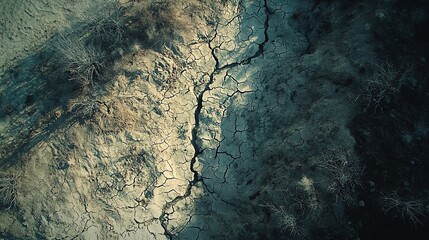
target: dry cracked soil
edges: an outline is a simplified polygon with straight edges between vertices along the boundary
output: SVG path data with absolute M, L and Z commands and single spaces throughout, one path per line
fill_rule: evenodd
M 38 0 L 0 1 L 0 161 L 1 165 L 0 238 L 5 239 L 360 239 L 372 239 L 366 232 L 370 220 L 387 215 L 403 226 L 425 225 L 427 195 L 417 195 L 415 216 L 404 216 L 405 201 L 398 199 L 403 193 L 384 186 L 383 179 L 374 180 L 379 173 L 374 166 L 363 161 L 374 151 L 370 143 L 361 143 L 379 126 L 369 120 L 382 118 L 381 109 L 388 109 L 400 87 L 384 80 L 393 76 L 403 81 L 400 86 L 407 86 L 410 74 L 394 69 L 399 63 L 386 60 L 384 53 L 391 49 L 381 48 L 373 31 L 381 31 L 379 24 L 394 15 L 394 1 L 249 0 L 134 1 Z M 411 144 L 418 135 L 426 142 L 429 133 L 425 114 L 415 123 L 421 133 L 409 136 L 404 133 L 400 136 Z M 63 53 L 68 43 L 72 43 L 76 52 L 56 58 L 57 52 Z M 76 75 L 81 66 L 89 66 L 84 75 Z M 99 7 L 110 4 L 115 8 L 105 11 Z M 420 156 L 412 161 L 420 164 L 426 156 Z M 385 218 L 374 224 L 384 224 Z M 372 219 L 371 211 L 378 212 Z M 95 40 L 89 40 L 95 31 Z

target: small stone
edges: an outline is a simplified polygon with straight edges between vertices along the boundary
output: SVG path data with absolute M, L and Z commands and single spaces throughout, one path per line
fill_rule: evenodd
M 54 114 L 57 119 L 61 117 L 62 113 L 60 109 L 56 109 L 54 112 Z
M 358 205 L 361 207 L 365 207 L 365 202 L 361 200 L 361 201 L 358 202 Z

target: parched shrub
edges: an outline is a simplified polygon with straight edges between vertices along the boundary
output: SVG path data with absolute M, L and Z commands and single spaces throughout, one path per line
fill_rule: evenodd
M 56 68 L 54 72 L 61 74 L 56 76 L 61 79 L 66 78 L 78 84 L 81 89 L 93 88 L 96 83 L 103 83 L 108 77 L 106 76 L 107 70 L 111 68 L 115 58 L 119 57 L 123 52 L 122 48 L 127 44 L 127 37 L 128 29 L 125 23 L 124 12 L 124 8 L 115 0 L 110 0 L 105 2 L 98 1 L 94 1 L 90 7 L 84 13 L 77 22 L 71 25 L 69 29 L 59 34 L 53 39 L 51 47 Z
M 405 199 L 399 196 L 397 192 L 393 192 L 386 195 L 382 194 L 383 209 L 385 213 L 392 211 L 395 211 L 401 215 L 403 219 L 407 218 L 413 222 L 413 224 L 423 224 L 421 220 L 427 216 L 424 215 L 425 209 L 423 202 L 419 200 Z
M 126 10 L 117 0 L 111 0 L 109 1 L 95 1 L 91 7 L 84 13 L 81 20 L 74 31 L 78 35 L 84 38 L 87 44 L 101 49 L 105 51 L 110 51 L 117 47 L 121 47 L 126 43 L 128 31 L 124 16 Z
M 362 91 L 360 95 L 363 102 L 364 107 L 364 111 L 372 110 L 375 112 L 381 111 L 394 95 L 399 93 L 401 84 L 403 84 L 407 76 L 408 71 L 403 71 L 399 69 L 394 68 L 392 64 L 387 63 L 376 66 L 376 71 L 373 77 L 367 80 L 364 85 Z
M 68 38 L 64 36 L 60 36 L 55 44 L 55 47 L 58 55 L 57 62 L 58 66 L 60 66 L 65 73 L 69 80 L 75 81 L 77 83 L 83 88 L 94 85 L 94 81 L 101 80 L 103 71 L 105 67 L 105 53 L 91 46 L 86 45 L 81 39 L 75 38 Z
M 354 157 L 351 151 L 347 149 L 338 149 L 329 151 L 325 151 L 322 155 L 322 160 L 321 167 L 329 172 L 329 176 L 328 191 L 336 195 L 336 197 L 343 201 L 347 203 L 351 203 L 354 199 L 353 196 L 356 189 L 360 184 L 360 178 L 363 172 L 363 168 L 359 164 L 358 159 Z
M 303 237 L 304 235 L 303 230 L 300 226 L 297 217 L 289 210 L 283 206 L 267 205 L 269 206 L 267 206 L 274 215 L 275 218 L 278 225 L 282 230 L 283 232 L 287 232 L 290 236 L 299 237 Z
M 89 94 L 85 96 L 84 97 L 71 100 L 68 105 L 68 110 L 69 112 L 73 112 L 80 116 L 87 118 L 92 118 L 96 113 L 100 111 L 100 106 L 105 103 L 100 101 L 100 96 L 95 94 Z
M 16 206 L 16 186 L 15 188 L 16 181 L 14 177 L 5 175 L 0 175 L 0 208 L 3 209 L 9 209 Z
M 134 22 L 133 26 L 142 37 L 144 43 L 151 47 L 159 47 L 172 39 L 177 30 L 186 28 L 190 24 L 185 19 L 182 12 L 178 11 L 179 7 L 176 1 L 160 0 L 162 1 L 149 1 L 142 3 L 137 7 L 134 10 L 132 21 Z
M 310 226 L 314 226 L 319 221 L 325 210 L 325 206 L 312 178 L 304 175 L 303 174 L 299 180 L 290 177 L 284 178 L 284 177 L 276 179 L 276 185 L 270 189 L 266 203 L 260 205 L 266 208 L 271 214 L 274 226 L 294 239 L 305 239 L 311 236 Z

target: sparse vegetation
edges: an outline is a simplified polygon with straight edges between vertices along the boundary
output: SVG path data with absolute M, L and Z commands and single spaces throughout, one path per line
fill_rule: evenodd
M 303 177 L 298 183 L 298 184 L 302 189 L 305 193 L 305 195 L 303 201 L 305 206 L 303 207 L 307 208 L 310 216 L 315 219 L 317 218 L 322 208 L 322 206 L 318 197 L 315 189 L 313 180 L 305 176 L 303 176 Z
M 1 175 L 0 178 L 0 208 L 5 209 L 9 209 L 15 206 L 16 206 L 16 186 L 15 188 L 16 181 L 14 177 L 13 176 Z
M 307 226 L 311 225 L 318 221 L 324 209 L 324 205 L 323 205 L 312 178 L 303 175 L 298 181 L 293 181 L 287 177 L 276 179 L 277 185 L 270 195 L 269 204 L 263 204 L 262 206 L 267 208 L 273 215 L 273 219 L 278 229 L 289 234 L 291 236 L 299 239 L 307 237 L 311 235 Z
M 128 32 L 124 18 L 124 10 L 118 2 L 114 0 L 103 3 L 96 1 L 84 14 L 81 20 L 71 26 L 69 30 L 62 33 L 54 38 L 51 49 L 54 57 L 51 61 L 55 61 L 53 72 L 62 74 L 54 76 L 58 78 L 66 78 L 78 84 L 80 89 L 94 88 L 97 83 L 103 83 L 109 78 L 106 73 L 110 70 L 115 58 L 122 55 L 125 50 L 121 49 L 125 46 Z
M 182 14 L 178 10 L 177 3 L 173 1 L 164 1 L 149 1 L 141 4 L 136 10 L 134 14 L 133 20 L 137 29 L 145 44 L 155 48 L 161 47 L 173 38 L 174 34 L 177 30 L 185 28 L 189 23 L 184 21 Z
M 358 165 L 358 160 L 353 157 L 350 150 L 344 149 L 336 149 L 336 150 L 324 152 L 322 156 L 323 160 L 321 167 L 325 169 L 329 172 L 330 176 L 330 182 L 328 187 L 328 191 L 334 194 L 342 200 L 350 204 L 353 200 L 353 194 L 356 189 L 356 187 L 360 185 L 360 177 L 363 171 L 363 169 Z
M 68 111 L 76 113 L 77 115 L 85 117 L 90 118 L 99 111 L 100 107 L 104 103 L 99 100 L 99 96 L 93 94 L 89 94 L 91 95 L 88 95 L 78 99 L 74 99 L 69 102 Z
M 293 214 L 285 208 L 286 207 L 280 206 L 268 205 L 268 207 L 275 216 L 277 220 L 278 225 L 282 230 L 283 231 L 288 233 L 292 236 L 299 236 L 299 237 L 303 236 L 303 233 L 301 228 L 299 227 L 297 219 Z
M 105 52 L 96 49 L 92 46 L 86 45 L 82 40 L 75 38 L 66 38 L 64 35 L 58 38 L 55 46 L 59 53 L 59 64 L 65 69 L 63 69 L 68 75 L 69 80 L 75 81 L 83 88 L 91 86 L 94 87 L 94 81 L 102 79 L 102 74 L 105 67 Z
M 361 95 L 364 106 L 364 111 L 372 110 L 376 112 L 383 110 L 385 104 L 389 102 L 392 96 L 399 93 L 399 89 L 405 75 L 399 70 L 394 68 L 391 64 L 387 63 L 386 64 L 378 65 L 376 67 L 376 72 L 373 77 L 366 82 Z
M 111 51 L 118 47 L 124 47 L 128 33 L 128 29 L 124 21 L 124 14 L 125 8 L 121 6 L 119 2 L 115 0 L 111 1 L 103 2 L 95 2 L 93 7 L 84 16 L 80 27 L 77 28 L 78 34 L 83 35 L 86 39 L 86 43 L 91 46 L 97 47 L 105 51 Z
M 424 211 L 425 210 L 423 202 L 419 200 L 406 200 L 399 196 L 397 192 L 393 192 L 387 195 L 382 194 L 383 208 L 384 212 L 388 212 L 392 210 L 396 210 L 399 214 L 400 213 L 403 219 L 406 217 L 410 220 L 415 224 L 422 224 L 421 218 L 425 218 Z

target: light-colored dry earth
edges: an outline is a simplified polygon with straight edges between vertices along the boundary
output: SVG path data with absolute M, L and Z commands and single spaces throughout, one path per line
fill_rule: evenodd
M 338 32 L 318 40 L 317 29 L 307 28 L 318 15 L 329 16 L 340 14 L 340 4 L 323 4 L 315 8 L 311 1 L 245 0 L 238 4 L 233 1 L 224 4 L 211 0 L 212 6 L 200 5 L 209 13 L 197 13 L 191 18 L 196 26 L 182 33 L 183 40 L 174 42 L 176 52 L 166 47 L 161 51 L 148 50 L 137 44 L 115 66 L 118 70 L 113 83 L 96 96 L 96 112 L 90 120 L 66 122 L 24 154 L 22 164 L 9 170 L 18 174 L 18 211 L 0 211 L 0 232 L 24 239 L 132 239 L 258 239 L 257 234 L 267 222 L 262 205 L 272 198 L 273 204 L 278 205 L 281 194 L 277 185 L 286 180 L 292 187 L 307 182 L 315 185 L 307 188 L 316 191 L 321 205 L 313 220 L 304 219 L 302 228 L 318 223 L 318 219 L 326 219 L 326 225 L 336 224 L 335 215 L 341 219 L 341 213 L 329 214 L 335 206 L 335 193 L 327 193 L 332 180 L 329 174 L 316 167 L 323 163 L 322 153 L 326 150 L 346 149 L 353 152 L 354 141 L 346 126 L 353 113 L 353 104 L 347 84 L 349 78 L 359 81 L 356 68 L 361 64 L 370 64 L 372 57 L 361 53 L 355 36 L 365 39 L 367 28 L 358 24 L 345 25 L 333 22 L 331 28 Z M 1 67 L 8 69 L 11 61 L 22 58 L 42 45 L 49 36 L 67 25 L 68 14 L 73 17 L 85 4 L 78 1 L 19 1 L 1 5 L 1 11 L 9 14 L 2 16 Z M 21 113 L 14 118 L 8 116 L 1 120 L 3 134 L 12 137 L 12 122 L 26 117 Z M 65 116 L 67 109 L 54 109 L 50 113 Z M 348 27 L 361 35 L 351 35 L 342 32 Z M 298 20 L 292 17 L 298 13 L 302 14 Z M 186 12 L 185 4 L 178 11 Z M 20 24 L 9 24 L 15 20 Z
M 68 26 L 70 20 L 81 16 L 84 10 L 89 6 L 91 1 L 84 0 L 80 1 L 61 0 L 57 1 L 43 0 L 38 1 L 26 0 L 18 0 L 14 1 L 4 0 L 0 0 L 0 12 L 2 13 L 0 19 L 0 56 L 0 74 L 1 74 L 16 63 L 20 59 L 30 54 L 41 47 L 45 41 L 58 31 Z

